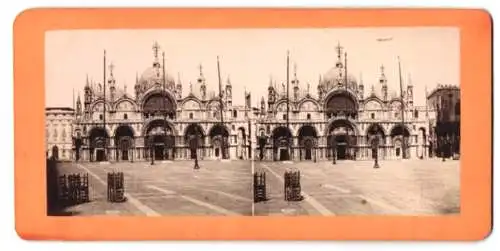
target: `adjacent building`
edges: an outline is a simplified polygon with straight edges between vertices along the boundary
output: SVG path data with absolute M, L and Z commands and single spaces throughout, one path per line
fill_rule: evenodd
M 438 85 L 427 97 L 429 106 L 436 111 L 436 116 L 431 121 L 432 128 L 431 133 L 432 154 L 439 157 L 448 157 L 460 154 L 460 90 L 457 86 L 443 85 Z
M 46 140 L 47 157 L 52 157 L 59 160 L 63 160 L 67 161 L 72 160 L 73 148 L 72 134 L 74 126 L 75 118 L 75 113 L 74 109 L 67 107 L 50 107 L 45 109 L 46 117 L 46 128 L 45 132 Z

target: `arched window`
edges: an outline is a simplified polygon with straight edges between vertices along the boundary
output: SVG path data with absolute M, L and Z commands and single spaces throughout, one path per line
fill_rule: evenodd
M 123 116 L 123 119 L 127 120 L 128 118 L 128 114 L 125 113 Z
M 101 113 L 99 116 L 99 120 L 103 120 L 103 115 Z
M 417 118 L 418 120 L 418 114 L 419 116 L 418 110 L 415 110 L 414 113 L 414 118 Z
M 193 113 L 189 113 L 189 119 L 193 119 Z
M 311 118 L 311 114 L 308 113 L 307 116 L 307 120 L 310 120 Z
M 286 120 L 287 119 L 286 114 L 283 114 L 283 120 Z
M 375 119 L 375 113 L 371 113 L 371 119 Z
M 237 118 L 237 110 L 233 110 L 233 118 Z

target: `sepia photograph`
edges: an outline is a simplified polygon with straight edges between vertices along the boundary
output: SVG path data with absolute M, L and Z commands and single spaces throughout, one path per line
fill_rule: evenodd
M 401 215 L 416 216 L 460 214 L 460 30 L 452 27 L 425 27 L 365 28 L 248 29 L 56 30 L 45 33 L 45 128 L 47 215 L 52 216 L 81 216 L 104 215 L 129 216 L 283 216 Z

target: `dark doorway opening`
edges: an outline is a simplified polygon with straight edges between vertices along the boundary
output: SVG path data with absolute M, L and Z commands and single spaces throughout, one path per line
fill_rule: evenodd
M 305 151 L 305 159 L 307 160 L 311 160 L 312 158 L 312 150 L 309 148 L 308 147 Z
M 105 161 L 105 153 L 104 149 L 97 149 L 96 152 L 96 161 L 100 162 L 101 161 Z
M 284 161 L 289 160 L 289 153 L 287 149 L 280 149 L 280 161 Z
M 128 155 L 128 150 L 122 150 L 122 155 L 121 153 L 122 157 L 121 159 L 124 160 L 129 160 Z
M 346 145 L 337 145 L 337 159 L 339 160 L 343 160 L 347 159 L 346 149 Z
M 154 148 L 154 156 L 155 160 L 163 160 L 164 158 L 164 145 L 155 145 Z
M 399 157 L 401 153 L 401 149 L 400 148 L 396 148 L 396 156 Z

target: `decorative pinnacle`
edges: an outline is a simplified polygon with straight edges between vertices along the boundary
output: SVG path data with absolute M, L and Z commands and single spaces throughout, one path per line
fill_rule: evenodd
M 385 83 L 386 78 L 384 70 L 385 69 L 384 65 L 381 65 L 380 70 L 381 70 L 381 74 L 380 81 L 381 83 Z
M 157 41 L 155 41 L 152 48 L 153 48 L 154 56 L 155 60 L 158 60 L 158 52 L 160 48 L 160 47 Z
M 339 59 L 340 59 L 342 52 L 343 48 L 340 44 L 340 43 L 339 41 L 337 47 L 336 45 L 337 55 Z
M 108 67 L 109 67 L 110 75 L 112 78 L 113 76 L 113 71 L 115 67 L 115 65 L 111 62 Z

